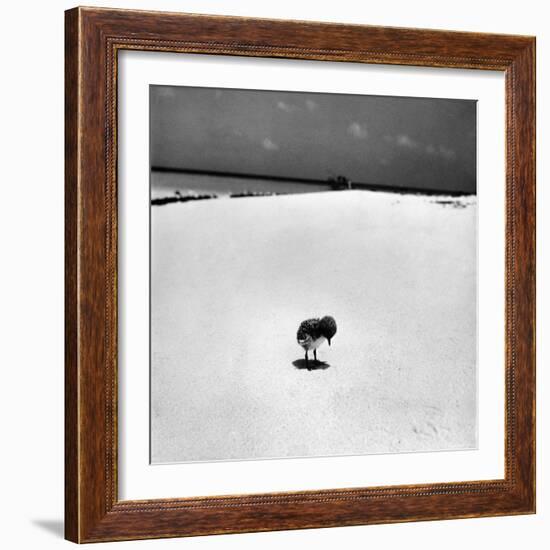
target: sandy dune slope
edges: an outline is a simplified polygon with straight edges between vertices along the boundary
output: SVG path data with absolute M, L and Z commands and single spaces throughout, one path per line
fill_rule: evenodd
M 211 200 L 152 207 L 152 414 L 152 462 L 167 462 L 371 453 L 475 448 L 476 442 L 476 198 L 455 199 L 354 191 L 273 197 Z M 294 339 L 300 320 L 327 314 L 336 317 L 339 329 L 330 348 L 324 344 L 317 355 L 328 364 L 312 372 L 301 368 L 302 351 Z

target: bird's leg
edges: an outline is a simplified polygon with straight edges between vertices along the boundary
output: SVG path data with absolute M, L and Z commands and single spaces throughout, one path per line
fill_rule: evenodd
M 306 366 L 307 370 L 310 370 L 308 358 L 308 352 L 306 349 L 305 354 L 305 358 Z
M 316 348 L 315 350 L 314 348 L 314 358 L 317 363 L 317 361 Z

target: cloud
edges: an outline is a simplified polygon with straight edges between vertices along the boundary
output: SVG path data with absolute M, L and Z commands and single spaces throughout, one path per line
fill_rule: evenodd
M 275 151 L 279 150 L 279 146 L 275 143 L 268 137 L 267 137 L 263 139 L 262 143 L 262 147 L 267 150 L 270 151 Z
M 406 134 L 400 134 L 396 136 L 385 135 L 383 139 L 388 143 L 394 144 L 400 147 L 414 150 L 418 149 L 428 155 L 433 157 L 437 157 L 449 161 L 456 160 L 456 152 L 452 149 L 443 145 L 435 145 L 432 143 L 425 144 L 415 140 Z
M 446 147 L 440 144 L 439 149 L 439 155 L 447 160 L 453 160 L 456 158 L 456 154 L 454 150 Z
M 348 126 L 347 130 L 348 134 L 355 138 L 360 139 L 366 139 L 368 135 L 368 132 L 365 126 L 357 122 L 353 122 Z
M 156 88 L 156 92 L 158 96 L 158 97 L 165 98 L 172 98 L 176 96 L 175 91 L 173 87 L 169 86 L 159 86 L 157 87 Z
M 277 108 L 285 112 L 290 113 L 291 113 L 299 109 L 295 106 L 286 102 L 279 100 L 276 105 L 277 105 Z
M 428 144 L 425 148 L 426 153 L 432 156 L 437 156 L 449 161 L 456 159 L 456 153 L 453 149 L 446 147 L 442 145 L 436 146 L 432 144 Z
M 314 100 L 310 99 L 306 99 L 305 104 L 308 111 L 314 111 L 318 106 L 318 105 Z
M 417 147 L 418 143 L 409 136 L 405 134 L 401 134 L 397 136 L 396 135 L 395 141 L 397 145 L 403 147 L 412 149 Z

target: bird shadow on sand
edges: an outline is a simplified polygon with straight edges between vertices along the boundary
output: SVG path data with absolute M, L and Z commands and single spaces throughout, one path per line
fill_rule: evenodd
M 302 370 L 307 370 L 309 366 L 309 370 L 325 370 L 331 367 L 330 364 L 322 361 L 314 360 L 309 360 L 307 364 L 305 359 L 298 359 L 292 362 L 295 368 Z

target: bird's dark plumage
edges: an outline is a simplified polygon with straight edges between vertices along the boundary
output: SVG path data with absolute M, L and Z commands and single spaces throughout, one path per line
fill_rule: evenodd
M 320 319 L 316 318 L 312 318 L 304 321 L 300 324 L 297 334 L 297 339 L 299 343 L 302 341 L 306 340 L 309 335 L 313 341 L 321 337 L 320 326 Z

